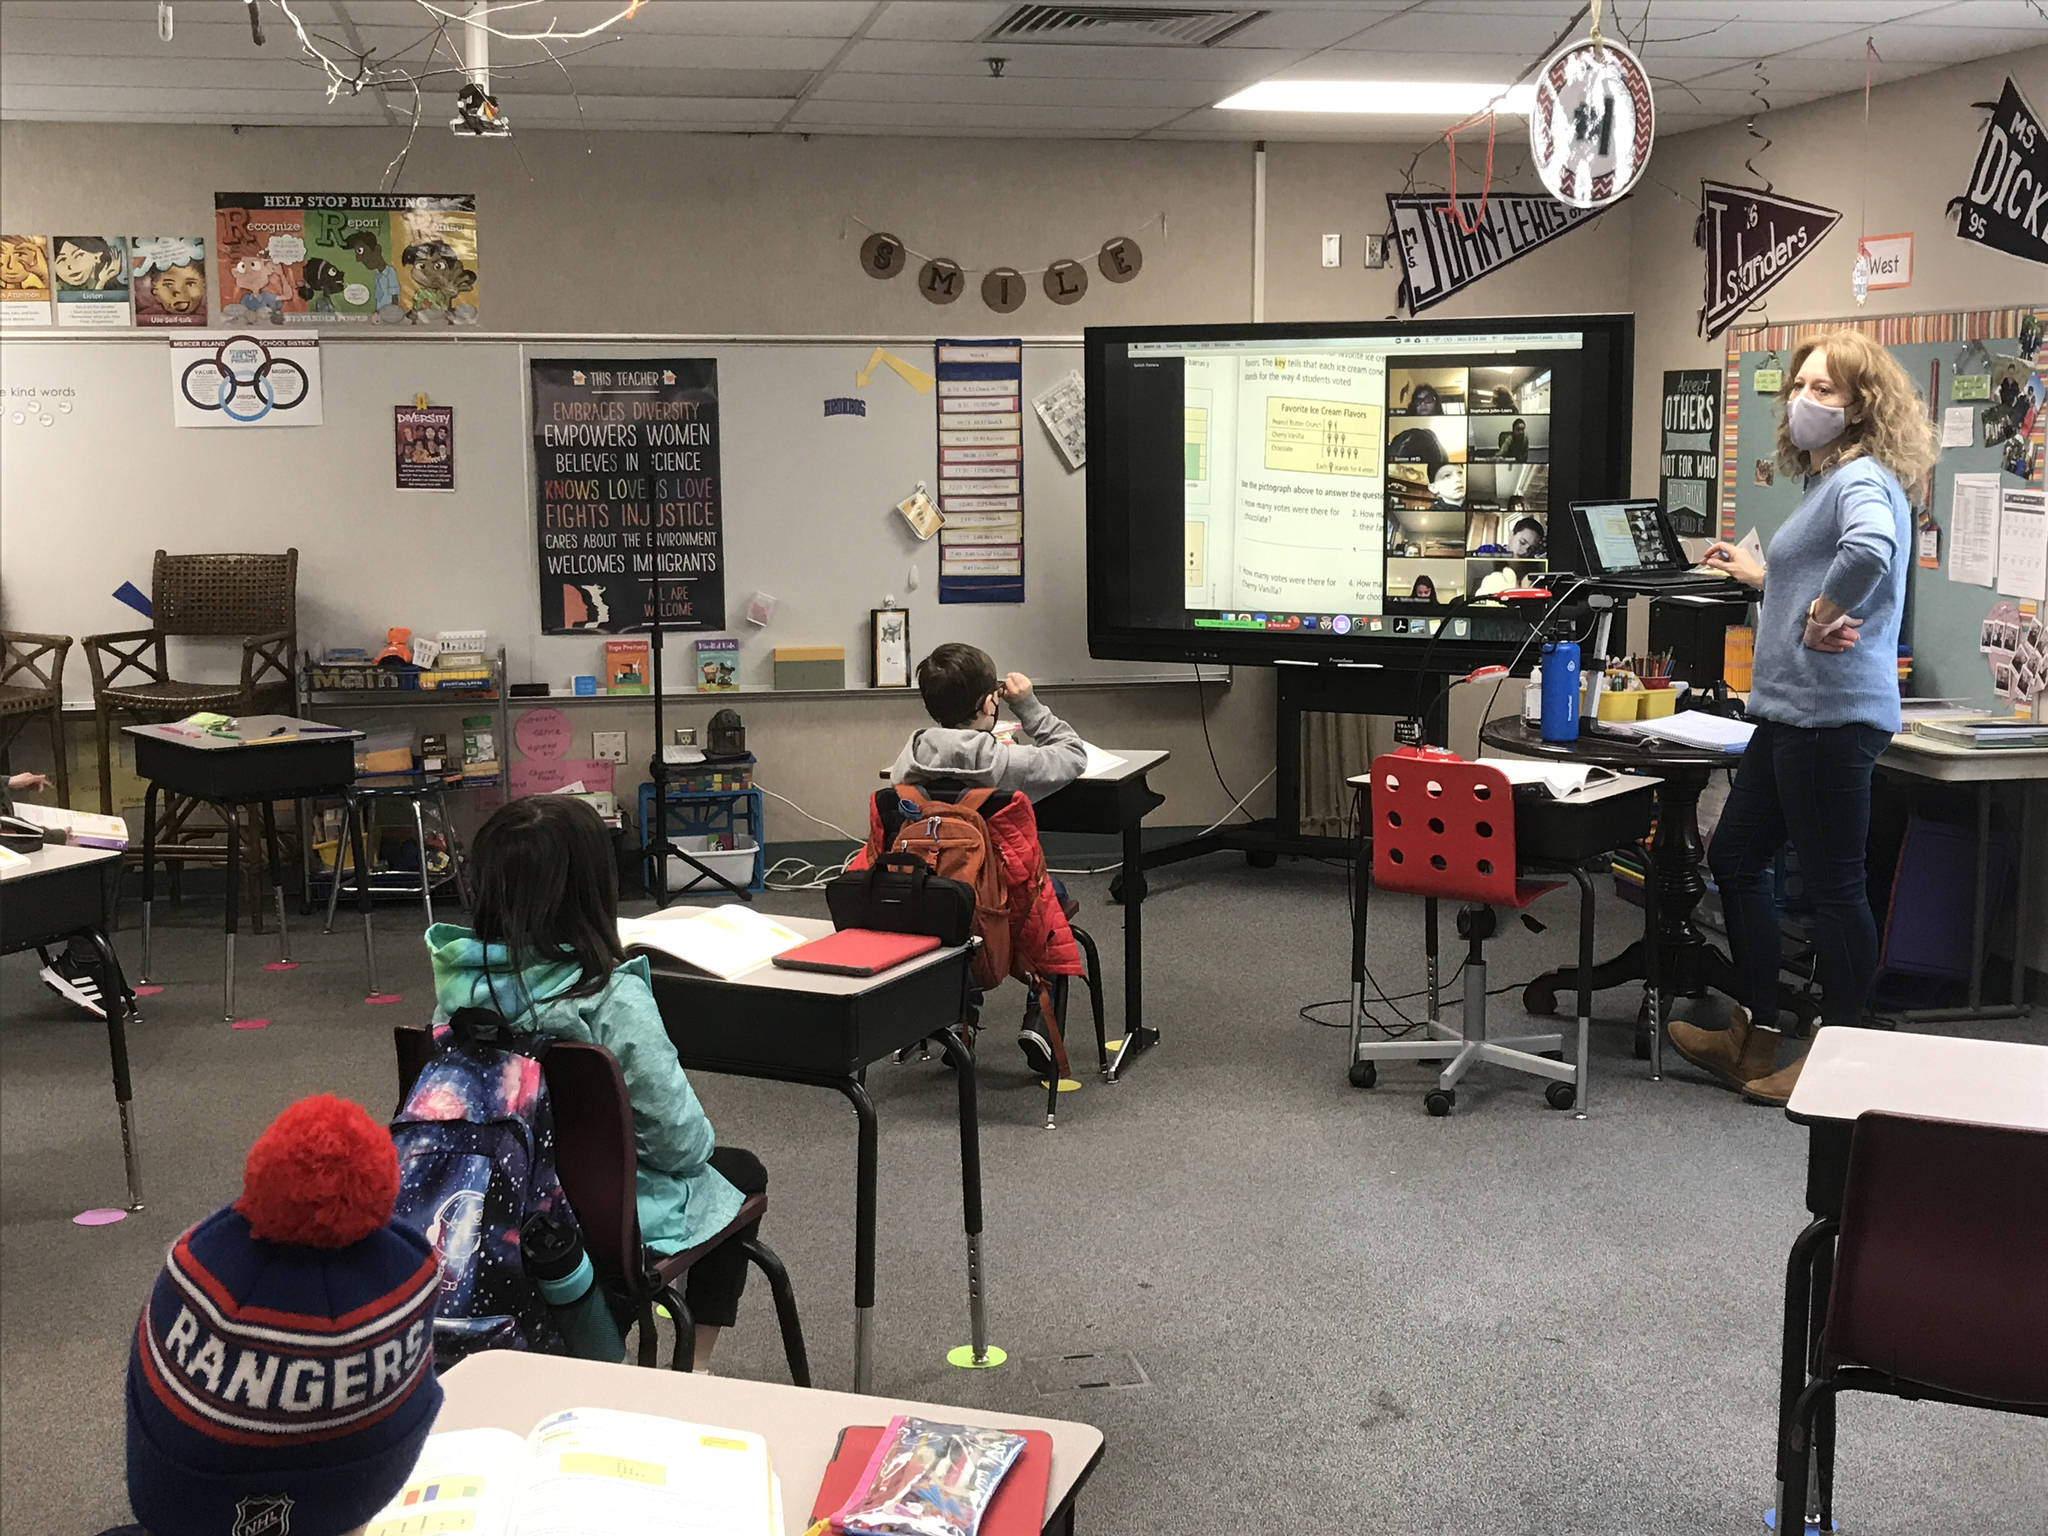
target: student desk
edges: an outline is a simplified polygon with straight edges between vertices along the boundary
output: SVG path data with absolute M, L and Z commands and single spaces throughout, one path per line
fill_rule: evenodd
M 956 1070 L 973 1359 L 987 1355 L 977 1092 L 973 1053 L 955 1027 L 967 1014 L 973 944 L 936 950 L 869 978 L 759 966 L 728 981 L 699 974 L 656 950 L 643 950 L 651 965 L 653 991 L 670 1037 L 685 1069 L 829 1087 L 848 1097 L 857 1115 L 855 1303 L 855 1387 L 863 1392 L 871 1383 L 871 1328 L 875 1294 L 878 1140 L 876 1111 L 863 1083 L 864 1069 L 922 1041 L 935 1038 Z M 829 920 L 777 916 L 777 921 L 813 940 L 835 932 Z M 679 920 L 689 918 L 691 908 L 671 909 Z
M 1788 1119 L 1809 1129 L 1809 1149 L 1805 1204 L 1815 1219 L 1793 1243 L 1787 1266 L 1781 1366 L 1780 1431 L 1808 1376 L 1823 1334 L 1832 1276 L 1833 1239 L 1841 1211 L 1856 1117 L 1873 1111 L 2034 1130 L 2048 1130 L 2048 1046 L 1833 1026 L 1818 1030 L 1785 1111 Z M 1786 1494 L 1780 1486 L 1778 1507 L 1783 1510 Z
M 468 1357 L 440 1378 L 445 1396 L 435 1431 L 499 1427 L 523 1436 L 546 1415 L 574 1407 L 595 1407 L 671 1417 L 710 1426 L 748 1431 L 765 1437 L 783 1495 L 784 1536 L 800 1536 L 810 1525 L 808 1513 L 846 1426 L 887 1424 L 897 1414 L 912 1414 L 941 1422 L 1044 1431 L 1052 1438 L 1052 1464 L 1043 1531 L 1072 1533 L 1076 1497 L 1103 1457 L 1104 1435 L 1086 1424 L 719 1377 L 654 1370 L 513 1351 L 485 1351 Z
M 251 716 L 241 722 L 243 729 L 272 731 L 272 736 L 231 737 L 201 736 L 175 726 L 156 724 L 123 727 L 135 744 L 137 775 L 147 780 L 142 871 L 142 978 L 146 981 L 150 967 L 155 848 L 160 799 L 165 792 L 187 796 L 216 807 L 227 828 L 223 1010 L 226 1020 L 234 1021 L 235 946 L 241 894 L 241 843 L 238 807 L 260 804 L 279 932 L 280 962 L 289 960 L 274 802 L 345 793 L 355 778 L 355 743 L 362 733 L 282 716 Z M 375 988 L 370 891 L 366 877 L 358 882 L 366 954 Z M 352 850 L 359 873 L 366 869 L 364 841 L 359 821 Z
M 1956 746 L 1906 732 L 1898 734 L 1877 760 L 1877 767 L 1935 782 L 1972 785 L 1975 799 L 1977 853 L 1967 1005 L 1961 1008 L 1904 1009 L 1895 1017 L 1912 1022 L 2019 1017 L 2026 1013 L 2025 997 L 2027 916 L 2025 869 L 2017 874 L 2010 1001 L 2003 1005 L 1984 1005 L 1981 999 L 1988 933 L 1992 787 L 1999 783 L 2017 783 L 2020 813 L 2014 847 L 2023 852 L 2027 846 L 2028 806 L 2033 784 L 2048 778 L 2048 749 L 1981 749 Z
M 132 997 L 108 938 L 122 859 L 120 851 L 51 844 L 0 870 L 0 953 L 13 953 L 81 938 L 96 948 L 111 983 L 102 995 L 127 1182 L 127 1210 L 143 1210 L 139 1163 L 131 1112 L 131 1087 L 124 1022 L 132 1009 Z
M 1651 976 L 1644 944 L 1655 942 L 1657 987 L 1663 997 L 1698 996 L 1710 989 L 1737 998 L 1737 977 L 1731 961 L 1705 937 L 1692 918 L 1708 887 L 1697 825 L 1697 801 L 1715 772 L 1734 769 L 1741 756 L 1647 738 L 1584 735 L 1570 742 L 1545 742 L 1538 729 L 1514 717 L 1489 721 L 1479 732 L 1482 744 L 1497 751 L 1644 772 L 1663 779 L 1646 880 L 1654 883 L 1655 939 L 1634 941 L 1614 958 L 1595 966 L 1592 985 L 1595 991 Z M 1576 987 L 1575 969 L 1566 967 L 1535 978 L 1524 991 L 1524 1007 L 1533 1014 L 1554 1012 L 1556 995 Z M 1818 1014 L 1813 999 L 1788 987 L 1781 987 L 1781 1005 L 1810 1026 Z M 1645 1019 L 1638 1032 L 1637 1057 L 1648 1056 L 1662 1022 Z
M 1105 1078 L 1116 1082 L 1128 1056 L 1158 1043 L 1159 1031 L 1143 1024 L 1142 913 L 1147 887 L 1141 855 L 1143 821 L 1149 813 L 1164 804 L 1164 796 L 1150 788 L 1147 775 L 1171 757 L 1166 750 L 1104 749 L 1121 763 L 1098 774 L 1086 775 L 1045 798 L 1034 807 L 1039 830 L 1119 835 L 1121 842 L 1122 869 L 1118 881 L 1124 916 L 1124 1031 Z

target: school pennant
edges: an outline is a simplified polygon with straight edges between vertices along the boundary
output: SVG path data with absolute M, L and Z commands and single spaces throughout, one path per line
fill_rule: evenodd
M 1699 333 L 1708 340 L 1719 335 L 1757 299 L 1777 285 L 1840 222 L 1840 212 L 1762 189 L 1702 180 L 1702 209 L 1696 228 L 1696 243 L 1706 251 L 1704 299 Z
M 2008 76 L 1992 117 L 1987 124 L 1966 192 L 1949 203 L 1958 216 L 1957 236 L 2033 262 L 2048 264 L 2048 128 L 2022 97 L 2013 79 Z
M 1592 209 L 1574 208 L 1546 194 L 1494 193 L 1487 197 L 1458 198 L 1462 225 L 1439 194 L 1389 194 L 1387 199 L 1404 273 L 1401 295 L 1411 317 L 1440 303 L 1462 289 L 1618 204 L 1621 198 Z

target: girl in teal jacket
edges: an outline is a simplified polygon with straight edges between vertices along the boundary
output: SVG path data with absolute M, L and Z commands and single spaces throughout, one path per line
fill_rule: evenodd
M 426 934 L 435 979 L 437 1025 L 465 1006 L 490 1008 L 522 1031 L 605 1046 L 618 1060 L 631 1102 L 637 1149 L 637 1205 L 643 1243 L 661 1253 L 693 1248 L 721 1232 L 739 1212 L 746 1194 L 765 1192 L 766 1174 L 757 1158 L 738 1148 L 720 1147 L 659 1017 L 645 958 L 626 959 L 618 937 L 616 868 L 607 832 L 593 809 L 569 797 L 540 795 L 509 802 L 484 823 L 472 845 L 473 929 L 437 923 Z M 727 1241 L 690 1269 L 684 1297 L 696 1326 L 695 1367 L 706 1369 L 720 1329 L 733 1325 L 747 1270 L 739 1242 Z

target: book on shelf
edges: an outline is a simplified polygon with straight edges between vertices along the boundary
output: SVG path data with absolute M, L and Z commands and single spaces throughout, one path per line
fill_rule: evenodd
M 644 917 L 620 920 L 619 935 L 625 948 L 655 951 L 701 973 L 728 980 L 769 963 L 773 957 L 806 942 L 803 936 L 776 920 L 749 907 L 733 903 L 711 908 L 674 908 Z
M 430 1434 L 404 1487 L 364 1528 L 365 1536 L 432 1536 L 453 1531 L 475 1536 L 610 1536 L 622 1532 L 661 1532 L 681 1536 L 782 1536 L 781 1492 L 764 1438 L 754 1433 L 617 1410 L 574 1408 L 549 1414 L 523 1436 L 501 1428 L 472 1428 Z
M 695 642 L 697 691 L 718 692 L 736 691 L 738 684 L 738 639 L 726 637 L 704 637 Z
M 645 638 L 606 639 L 604 676 L 608 692 L 615 694 L 647 694 L 650 690 L 650 645 Z

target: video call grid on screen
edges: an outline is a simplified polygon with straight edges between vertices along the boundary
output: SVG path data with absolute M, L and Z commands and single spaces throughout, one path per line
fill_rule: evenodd
M 1553 366 L 1542 354 L 1578 351 L 1582 333 L 1564 330 L 1495 336 L 1341 337 L 1277 340 L 1132 342 L 1130 357 L 1178 357 L 1183 371 L 1184 607 L 1196 624 L 1268 624 L 1314 615 L 1323 623 L 1495 594 L 1548 567 Z

